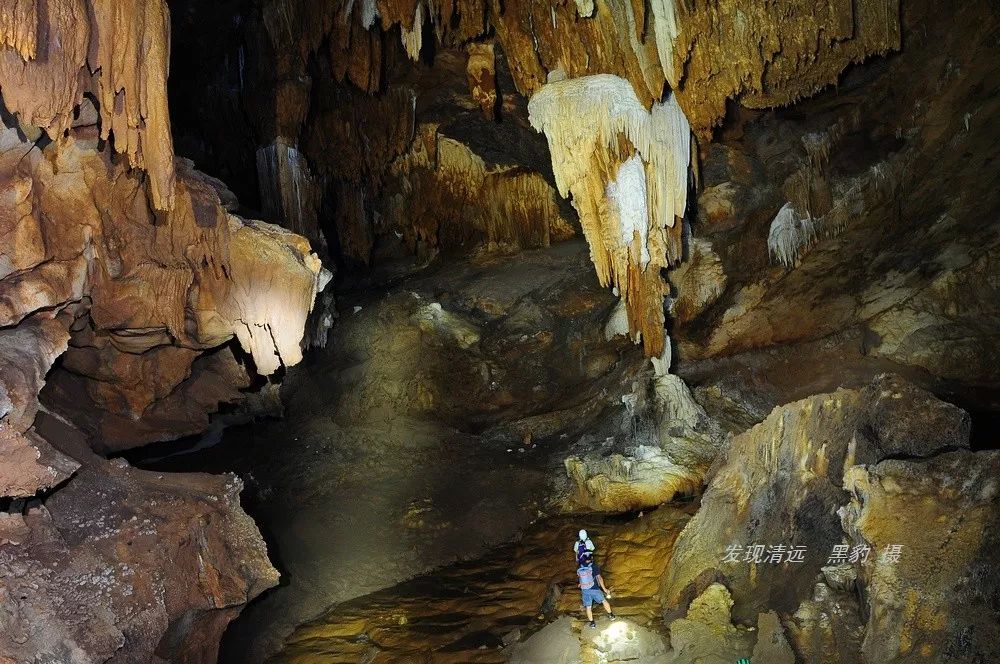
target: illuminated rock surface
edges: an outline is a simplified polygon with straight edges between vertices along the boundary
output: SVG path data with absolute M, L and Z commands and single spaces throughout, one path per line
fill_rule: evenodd
M 865 468 L 853 467 L 845 478 L 845 487 L 853 496 L 844 514 L 844 526 L 856 541 L 881 554 L 887 546 L 898 545 L 906 552 L 896 563 L 874 554 L 857 572 L 866 590 L 864 608 L 868 617 L 862 653 L 868 661 L 888 661 L 898 656 L 917 661 L 960 661 L 964 659 L 994 659 L 1000 655 L 989 603 L 998 591 L 994 567 L 999 513 L 997 488 L 1000 481 L 1000 456 L 995 452 L 952 451 L 930 459 L 888 460 Z M 906 524 L 921 523 L 919 530 Z
M 837 510 L 847 503 L 844 472 L 856 464 L 869 464 L 897 456 L 930 456 L 948 449 L 968 447 L 968 417 L 964 412 L 889 376 L 882 376 L 863 390 L 845 390 L 817 396 L 776 409 L 766 420 L 730 441 L 712 475 L 701 502 L 701 508 L 679 540 L 664 585 L 664 604 L 681 607 L 713 580 L 722 578 L 733 595 L 735 617 L 746 622 L 767 607 L 790 612 L 809 591 L 833 547 L 844 538 Z M 789 562 L 784 554 L 776 564 L 746 561 L 743 550 L 754 545 L 806 546 L 807 554 L 800 563 Z M 727 546 L 738 545 L 742 552 L 737 560 L 725 561 Z

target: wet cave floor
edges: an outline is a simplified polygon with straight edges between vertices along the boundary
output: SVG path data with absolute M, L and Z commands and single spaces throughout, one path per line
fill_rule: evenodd
M 640 626 L 661 633 L 665 631 L 658 595 L 660 577 L 669 559 L 670 547 L 696 506 L 669 505 L 643 515 L 613 516 L 553 517 L 530 525 L 516 543 L 496 548 L 483 558 L 457 563 L 387 589 L 340 604 L 321 617 L 296 629 L 274 661 L 291 663 L 432 661 L 460 663 L 517 661 L 518 643 L 548 626 L 562 627 L 568 638 L 582 640 L 608 638 L 615 630 Z M 595 543 L 606 561 L 604 572 L 616 618 L 611 621 L 600 607 L 593 608 L 598 627 L 588 628 L 575 585 L 573 555 L 568 546 L 581 526 L 601 535 Z

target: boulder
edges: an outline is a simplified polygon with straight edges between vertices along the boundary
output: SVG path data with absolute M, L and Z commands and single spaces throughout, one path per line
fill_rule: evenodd
M 944 450 L 968 447 L 968 415 L 895 377 L 883 374 L 862 390 L 843 389 L 776 408 L 766 420 L 733 439 L 713 468 L 699 511 L 681 535 L 663 583 L 663 606 L 682 607 L 715 580 L 723 580 L 733 593 L 735 617 L 752 622 L 760 612 L 769 609 L 791 613 L 809 593 L 835 545 L 841 544 L 843 532 L 837 510 L 849 501 L 843 487 L 845 470 L 859 463 L 872 463 L 894 456 L 928 456 Z M 796 546 L 802 555 L 791 554 Z
M 0 514 L 0 577 L 5 581 L 0 591 L 0 661 L 133 662 L 216 662 L 222 633 L 246 602 L 277 583 L 278 575 L 267 559 L 266 547 L 253 521 L 239 508 L 240 481 L 233 476 L 185 475 L 160 475 L 131 468 L 122 460 L 111 462 L 84 455 L 84 466 L 75 477 L 43 504 L 31 501 L 25 511 Z M 77 451 L 89 455 L 81 438 Z M 73 433 L 58 427 L 67 438 Z

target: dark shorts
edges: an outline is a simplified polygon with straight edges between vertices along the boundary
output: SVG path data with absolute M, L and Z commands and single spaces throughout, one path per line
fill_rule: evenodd
M 583 605 L 586 607 L 590 607 L 595 603 L 600 604 L 605 601 L 605 597 L 601 590 L 597 586 L 587 589 L 581 589 Z

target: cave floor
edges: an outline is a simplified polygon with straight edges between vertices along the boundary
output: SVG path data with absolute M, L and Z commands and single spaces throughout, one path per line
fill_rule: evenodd
M 558 513 L 562 462 L 574 446 L 605 439 L 606 409 L 618 407 L 641 363 L 639 348 L 622 339 L 605 341 L 602 328 L 615 299 L 597 284 L 583 242 L 568 242 L 544 251 L 528 251 L 517 256 L 454 262 L 437 269 L 435 266 L 390 284 L 337 294 L 341 312 L 326 350 L 317 351 L 300 366 L 290 370 L 282 385 L 285 418 L 227 429 L 219 443 L 184 454 L 141 463 L 156 470 L 236 472 L 244 481 L 243 503 L 268 540 L 269 554 L 282 574 L 282 584 L 247 607 L 225 634 L 221 661 L 259 662 L 276 652 L 294 628 L 324 613 L 330 606 L 337 615 L 344 601 L 372 596 L 374 605 L 358 599 L 351 610 L 390 605 L 393 590 L 369 594 L 461 559 L 469 559 L 512 541 L 520 530 L 545 515 Z M 554 570 L 546 567 L 526 593 L 544 592 Z M 511 619 L 537 610 L 534 600 L 507 608 Z M 571 540 L 563 536 L 557 548 L 548 552 L 545 536 L 532 545 L 547 553 L 562 552 Z M 461 566 L 443 574 L 462 574 Z
M 545 628 L 553 633 L 553 653 L 560 651 L 561 639 L 591 644 L 594 655 L 612 630 L 639 627 L 663 634 L 664 630 L 658 595 L 659 582 L 673 543 L 696 506 L 667 505 L 642 516 L 619 517 L 594 515 L 553 517 L 529 526 L 520 541 L 494 549 L 484 558 L 461 562 L 381 591 L 340 604 L 320 618 L 297 629 L 287 641 L 284 650 L 270 661 L 296 664 L 419 661 L 458 663 L 519 661 L 521 642 Z M 597 550 L 615 564 L 603 570 L 617 619 L 611 622 L 600 607 L 595 607 L 596 629 L 588 629 L 575 585 L 573 558 L 569 546 L 580 526 L 599 534 Z M 536 661 L 537 647 L 525 661 Z

